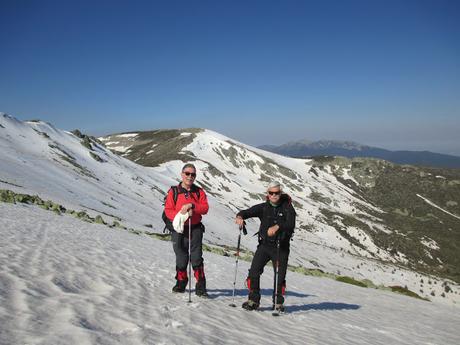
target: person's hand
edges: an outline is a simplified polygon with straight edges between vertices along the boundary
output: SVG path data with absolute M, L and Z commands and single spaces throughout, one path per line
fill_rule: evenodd
M 235 219 L 235 223 L 241 227 L 243 226 L 244 222 L 243 218 L 239 216 L 238 215 Z
M 192 205 L 191 203 L 190 203 L 188 204 L 184 204 L 181 208 L 180 213 L 182 214 L 186 214 L 190 209 L 191 211 Z
M 278 225 L 274 225 L 270 227 L 267 232 L 268 236 L 271 237 L 275 236 L 278 230 L 279 230 L 279 226 Z

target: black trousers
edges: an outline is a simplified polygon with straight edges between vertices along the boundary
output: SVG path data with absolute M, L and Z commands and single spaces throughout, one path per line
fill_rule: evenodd
M 188 225 L 182 234 L 172 231 L 171 234 L 171 238 L 173 245 L 174 252 L 176 256 L 176 269 L 183 271 L 187 270 L 189 258 L 188 249 L 189 251 L 189 242 Z M 203 265 L 203 253 L 202 248 L 203 228 L 200 224 L 192 227 L 191 238 L 191 262 L 193 268 L 197 268 Z
M 271 259 L 274 271 L 276 273 L 277 250 L 276 245 L 262 244 L 258 245 L 257 249 L 255 253 L 249 270 L 248 279 L 249 298 L 255 302 L 260 304 L 260 277 L 263 272 L 266 265 Z M 274 278 L 272 299 L 273 303 L 284 303 L 284 292 L 286 284 L 285 280 L 286 276 L 289 253 L 289 245 L 280 245 L 279 258 L 278 281 L 277 297 L 275 302 L 275 293 L 276 275 Z

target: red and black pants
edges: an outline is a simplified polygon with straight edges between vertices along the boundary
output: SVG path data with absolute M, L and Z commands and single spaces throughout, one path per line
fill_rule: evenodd
M 278 277 L 278 294 L 275 302 L 275 292 L 276 276 L 274 276 L 273 291 L 272 297 L 273 303 L 281 304 L 284 303 L 284 296 L 286 284 L 285 278 L 287 270 L 289 253 L 289 244 L 280 246 L 279 253 L 279 258 L 278 258 L 276 245 L 260 243 L 258 246 L 251 264 L 248 275 L 247 282 L 249 293 L 249 299 L 259 304 L 261 296 L 260 291 L 260 277 L 262 274 L 267 263 L 271 260 L 273 265 L 274 272 L 276 272 L 276 266 L 277 260 L 279 260 Z
M 174 231 L 171 232 L 171 238 L 176 259 L 176 270 L 178 274 L 178 279 L 181 280 L 187 277 L 187 268 L 189 260 L 189 237 L 188 224 L 182 234 Z M 201 223 L 196 225 L 192 225 L 190 246 L 191 252 L 191 264 L 195 272 L 195 277 L 199 280 L 204 278 L 202 242 L 204 229 Z

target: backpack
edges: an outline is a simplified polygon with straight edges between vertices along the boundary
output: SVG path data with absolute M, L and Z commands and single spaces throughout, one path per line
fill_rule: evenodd
M 167 232 L 165 231 L 167 230 L 171 232 L 171 231 L 175 231 L 172 222 L 166 215 L 164 210 L 163 209 L 162 217 L 164 224 L 165 222 L 165 228 L 164 226 L 163 233 Z M 173 198 L 175 204 L 177 202 L 178 194 L 183 192 L 179 191 L 179 185 L 175 186 L 171 186 L 171 188 L 170 188 L 173 192 Z M 198 200 L 200 196 L 200 188 L 193 186 L 192 187 L 191 193 L 195 193 L 197 197 Z M 165 205 L 167 197 L 169 193 L 169 192 L 165 194 L 163 205 Z

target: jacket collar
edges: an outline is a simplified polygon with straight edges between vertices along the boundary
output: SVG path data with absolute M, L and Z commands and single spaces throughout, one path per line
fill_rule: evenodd
M 280 196 L 280 200 L 278 204 L 275 206 L 280 206 L 286 203 L 290 203 L 291 202 L 291 198 L 288 194 L 282 193 Z M 272 205 L 269 200 L 267 195 L 266 198 L 266 202 L 268 205 Z
M 179 193 L 185 193 L 183 194 L 192 193 L 196 192 L 199 188 L 200 187 L 198 187 L 194 184 L 192 184 L 190 191 L 189 191 L 184 188 L 183 188 L 181 183 L 178 184 L 178 189 Z

